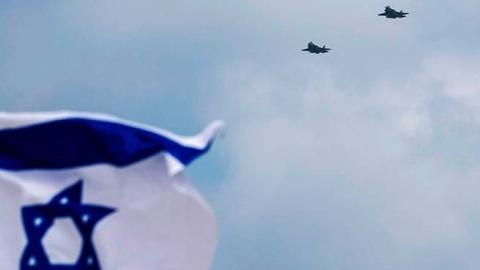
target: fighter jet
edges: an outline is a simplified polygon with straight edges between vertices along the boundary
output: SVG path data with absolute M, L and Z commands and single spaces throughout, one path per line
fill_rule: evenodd
M 386 6 L 385 8 L 385 12 L 377 15 L 380 16 L 384 16 L 387 18 L 391 19 L 402 18 L 407 17 L 405 16 L 409 14 L 410 13 L 406 13 L 402 10 L 399 12 L 389 6 Z
M 322 53 L 326 53 L 330 51 L 331 50 L 330 48 L 326 48 L 326 46 L 320 47 L 316 45 L 312 42 L 309 42 L 307 48 L 302 50 L 303 51 L 308 51 L 308 52 L 317 54 Z

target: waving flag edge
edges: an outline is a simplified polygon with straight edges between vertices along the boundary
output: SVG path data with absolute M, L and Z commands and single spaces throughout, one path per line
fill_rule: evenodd
M 58 112 L 0 113 L 0 143 L 3 149 L 7 149 L 11 151 L 0 151 L 0 169 L 13 170 L 44 169 L 60 169 L 85 166 L 93 164 L 108 163 L 118 166 L 126 166 L 162 151 L 166 152 L 167 169 L 169 174 L 173 175 L 182 171 L 189 163 L 209 150 L 216 136 L 224 125 L 222 121 L 214 121 L 196 136 L 181 136 L 168 131 L 147 125 L 141 124 L 104 114 L 66 111 Z M 45 148 L 58 145 L 57 137 L 62 139 L 62 150 L 67 151 L 75 151 L 79 159 L 69 162 L 48 159 L 57 159 L 62 153 L 49 156 L 45 151 L 27 150 L 21 148 L 28 148 L 34 143 Z M 118 148 L 118 141 L 114 141 L 115 150 L 104 153 L 88 152 L 88 144 L 99 143 L 104 143 L 108 145 L 112 137 L 123 141 L 125 149 Z M 74 143 L 78 143 L 79 138 L 75 138 L 76 134 L 85 133 L 76 131 L 87 128 L 91 137 L 79 139 L 87 142 L 85 147 L 75 147 Z M 33 156 L 21 156 L 26 151 Z M 73 156 L 68 153 L 62 156 Z M 17 161 L 22 159 L 22 165 Z

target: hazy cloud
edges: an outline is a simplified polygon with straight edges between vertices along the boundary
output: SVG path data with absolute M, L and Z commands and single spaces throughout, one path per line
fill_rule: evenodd
M 477 180 L 479 168 L 473 161 L 478 159 L 478 143 L 472 140 L 469 134 L 477 134 L 476 111 L 469 103 L 479 102 L 475 95 L 479 68 L 472 59 L 432 52 L 415 69 L 414 75 L 401 83 L 384 77 L 363 95 L 338 88 L 333 75 L 305 62 L 295 64 L 294 68 L 281 66 L 265 71 L 250 63 L 236 64 L 224 71 L 215 104 L 224 104 L 219 110 L 233 126 L 229 127 L 229 168 L 223 190 L 217 203 L 225 220 L 224 245 L 220 251 L 219 268 L 242 269 L 304 268 L 309 269 L 375 269 L 379 268 L 398 269 L 416 268 L 429 269 L 447 269 L 454 265 L 463 269 L 475 269 L 480 263 L 468 248 L 478 242 L 474 239 L 480 220 L 474 216 L 480 211 L 475 201 L 475 192 L 480 186 Z M 275 257 L 265 249 L 277 246 Z M 459 153 L 454 149 L 461 149 L 471 152 Z

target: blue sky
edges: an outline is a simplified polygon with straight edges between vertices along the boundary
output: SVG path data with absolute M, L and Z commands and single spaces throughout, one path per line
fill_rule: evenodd
M 21 111 L 66 109 L 104 112 L 166 128 L 181 134 L 194 134 L 212 120 L 222 118 L 228 125 L 225 135 L 205 157 L 195 163 L 187 173 L 215 208 L 220 226 L 220 243 L 212 270 L 317 269 L 331 270 L 350 269 L 479 269 L 480 259 L 475 254 L 480 244 L 480 210 L 477 192 L 480 187 L 480 34 L 479 2 L 472 0 L 448 1 L 429 0 L 361 1 L 268 0 L 222 1 L 93 0 L 75 1 L 18 1 L 2 0 L 0 4 L 0 103 L 2 110 Z M 377 16 L 387 4 L 412 13 L 406 19 L 389 21 Z M 332 52 L 325 55 L 309 55 L 300 51 L 309 40 L 332 47 Z

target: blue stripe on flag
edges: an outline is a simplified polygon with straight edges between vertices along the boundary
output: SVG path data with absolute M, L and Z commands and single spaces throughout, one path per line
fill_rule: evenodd
M 131 164 L 163 151 L 167 151 L 181 162 L 186 165 L 209 149 L 211 142 L 203 149 L 198 149 L 185 146 L 158 134 L 142 129 L 118 123 L 82 118 L 68 118 L 19 128 L 0 130 L 0 168 L 10 170 L 47 169 L 62 169 L 97 164 L 106 163 L 121 167 Z

